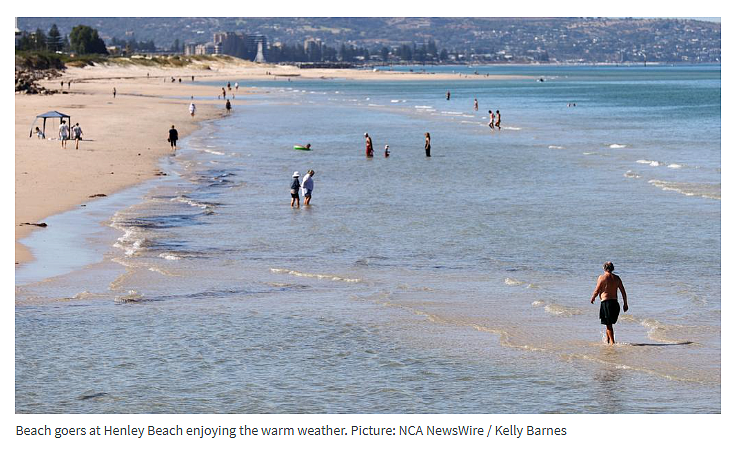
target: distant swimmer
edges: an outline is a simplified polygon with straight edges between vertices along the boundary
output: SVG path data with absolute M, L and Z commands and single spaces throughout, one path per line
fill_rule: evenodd
M 448 100 L 450 100 L 450 95 L 451 97 L 450 91 L 447 91 L 446 98 Z
M 614 267 L 612 262 L 607 261 L 603 266 L 605 273 L 598 278 L 596 287 L 591 298 L 593 304 L 595 299 L 599 294 L 601 302 L 599 316 L 602 324 L 606 326 L 607 344 L 615 344 L 613 325 L 617 322 L 620 308 L 616 291 L 620 290 L 624 302 L 623 309 L 624 313 L 628 311 L 628 304 L 627 295 L 620 277 L 613 273 Z
M 373 147 L 372 140 L 368 133 L 364 134 L 366 144 L 366 148 L 365 153 L 366 153 L 366 157 L 373 157 L 373 151 L 374 153 Z
M 425 136 L 425 147 L 424 145 L 426 157 L 431 157 L 431 152 L 430 154 L 431 148 L 431 142 L 430 133 L 426 131 Z
M 176 146 L 178 138 L 178 131 L 176 130 L 174 125 L 172 125 L 171 128 L 168 133 L 168 142 L 170 143 L 172 151 L 176 150 Z
M 488 110 L 490 120 L 489 121 L 488 126 L 492 129 L 494 129 L 494 115 L 492 111 L 490 110 Z
M 194 103 L 190 103 L 189 108 L 189 112 L 192 118 L 193 117 L 194 117 L 196 111 L 196 107 Z
M 474 111 L 478 111 L 478 102 L 476 98 L 474 98 Z
M 385 157 L 389 157 L 390 155 L 389 145 L 385 145 L 384 156 Z
M 494 126 L 501 130 L 501 125 L 500 127 L 501 120 L 501 116 L 499 110 L 496 110 L 496 116 Z
M 297 171 L 293 173 L 293 177 L 292 183 L 290 188 L 291 194 L 291 207 L 293 207 L 295 202 L 297 208 L 301 207 L 300 206 L 300 198 L 299 191 L 301 187 L 301 184 L 299 180 L 300 176 L 299 172 Z

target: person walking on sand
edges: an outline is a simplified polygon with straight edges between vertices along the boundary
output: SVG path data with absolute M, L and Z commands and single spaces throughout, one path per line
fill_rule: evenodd
M 620 308 L 616 291 L 620 290 L 623 300 L 623 311 L 628 312 L 628 304 L 627 295 L 620 277 L 613 273 L 614 268 L 613 263 L 609 261 L 604 263 L 603 268 L 605 273 L 598 277 L 597 284 L 591 298 L 591 303 L 594 303 L 595 298 L 599 295 L 601 300 L 599 316 L 602 324 L 606 326 L 606 335 L 608 344 L 615 344 L 613 325 L 617 322 Z
M 367 131 L 364 135 L 366 143 L 366 148 L 365 153 L 366 151 L 366 157 L 373 157 L 373 149 L 372 140 Z
M 476 98 L 474 98 L 474 111 L 478 111 L 478 102 Z
M 69 128 L 65 121 L 63 120 L 62 119 L 60 124 L 59 131 L 59 137 L 61 141 L 61 147 L 66 150 L 67 139 L 68 141 L 69 135 Z
M 501 125 L 500 127 L 501 120 L 501 116 L 499 110 L 496 110 L 496 115 L 495 122 L 494 126 L 501 130 Z
M 174 125 L 172 125 L 168 135 L 168 140 L 171 146 L 171 150 L 174 151 L 176 150 L 176 145 L 178 138 L 178 131 L 176 130 Z
M 114 99 L 116 98 L 116 94 L 117 92 L 115 87 L 114 86 L 112 93 L 113 93 L 113 97 Z
M 194 103 L 192 101 L 189 106 L 189 112 L 192 118 L 193 117 L 194 117 L 196 109 L 196 107 Z
M 295 201 L 297 209 L 300 207 L 299 192 L 301 185 L 299 181 L 300 175 L 298 171 L 295 171 L 293 175 L 293 180 L 290 188 L 291 192 L 291 207 L 293 207 Z
M 426 131 L 425 136 L 425 147 L 424 145 L 426 157 L 431 157 L 430 151 L 431 149 L 431 142 L 430 133 Z
M 304 199 L 304 205 L 309 205 L 312 196 L 313 188 L 313 178 L 314 172 L 311 168 L 303 178 L 301 186 L 303 191 Z
M 77 122 L 74 127 L 72 129 L 72 134 L 75 141 L 75 149 L 79 149 L 79 143 L 82 139 L 82 137 L 83 133 L 81 128 Z

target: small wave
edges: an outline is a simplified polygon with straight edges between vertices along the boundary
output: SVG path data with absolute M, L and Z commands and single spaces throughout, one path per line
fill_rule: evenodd
M 171 199 L 171 201 L 175 201 L 187 204 L 190 206 L 197 207 L 204 209 L 212 209 L 214 205 L 210 204 L 201 202 L 191 199 L 184 195 L 182 195 Z
M 641 178 L 641 175 L 640 175 L 636 173 L 631 170 L 627 170 L 624 174 L 624 177 L 629 178 L 637 178 L 635 179 Z
M 389 101 L 392 103 L 399 103 L 400 101 L 401 100 L 397 100 L 396 99 L 394 100 Z
M 385 105 L 376 104 L 372 103 L 369 103 L 368 106 L 375 107 L 380 107 Z
M 612 144 L 608 146 L 610 147 L 608 148 L 615 149 L 620 149 L 628 147 L 626 146 L 628 145 L 620 144 Z
M 581 154 L 589 156 L 590 155 L 594 155 L 597 153 L 593 152 L 584 152 Z
M 558 149 L 560 150 L 565 148 L 562 146 L 549 145 L 548 148 L 551 149 Z
M 547 313 L 558 316 L 569 317 L 583 314 L 582 310 L 580 309 L 566 306 L 557 304 L 549 304 L 544 307 L 544 309 Z
M 134 290 L 129 290 L 127 295 L 116 297 L 114 298 L 114 302 L 121 304 L 130 303 L 137 303 L 142 301 L 143 297 L 141 294 Z
M 441 111 L 442 114 L 460 115 L 464 114 L 461 112 L 444 111 Z
M 672 182 L 657 180 L 650 180 L 649 183 L 665 191 L 671 191 L 679 193 L 686 196 L 697 196 L 710 199 L 719 200 L 721 199 L 721 194 L 720 185 L 696 183 L 690 183 Z
M 513 286 L 518 286 L 524 284 L 524 282 L 515 279 L 509 278 L 505 278 L 504 282 L 506 285 Z
M 502 127 L 502 130 L 511 130 L 518 131 L 522 129 L 518 127 L 517 127 Z
M 173 277 L 178 276 L 180 275 L 173 274 L 162 269 L 155 267 L 151 267 L 147 270 L 158 273 L 164 276 L 168 276 Z
M 274 273 L 288 274 L 301 277 L 305 277 L 321 279 L 328 279 L 334 281 L 339 281 L 355 283 L 360 282 L 360 279 L 352 278 L 347 278 L 339 276 L 322 274 L 301 272 L 293 270 L 272 268 L 269 270 Z
M 204 152 L 207 152 L 215 155 L 219 155 L 221 156 L 225 155 L 223 152 L 211 150 L 212 149 L 204 149 Z
M 671 163 L 666 167 L 675 169 L 684 168 L 684 165 L 678 164 Z
M 545 305 L 545 302 L 542 300 L 534 300 L 531 305 L 534 307 L 540 307 Z
M 642 159 L 640 159 L 636 161 L 636 163 L 645 164 L 647 164 L 654 167 L 660 166 L 662 163 L 658 161 L 648 160 Z
M 434 108 L 432 106 L 422 105 L 415 105 L 415 108 L 418 109 L 430 109 Z
M 140 231 L 132 228 L 124 229 L 124 234 L 116 240 L 118 241 L 113 244 L 113 247 L 123 250 L 127 257 L 131 257 L 137 254 L 144 246 L 146 239 Z M 115 227 L 113 223 L 111 225 Z
M 179 260 L 182 258 L 181 257 L 172 253 L 165 252 L 158 255 L 158 257 L 168 260 Z
M 669 338 L 668 334 L 672 331 L 669 325 L 664 324 L 654 319 L 648 318 L 643 320 L 639 323 L 648 329 L 648 335 L 649 339 L 663 343 L 679 343 L 680 341 L 673 339 Z
M 538 284 L 529 283 L 527 286 L 528 289 L 540 289 L 540 286 L 536 285 Z

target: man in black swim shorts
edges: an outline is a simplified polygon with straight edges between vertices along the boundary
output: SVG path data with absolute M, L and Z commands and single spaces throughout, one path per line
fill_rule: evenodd
M 624 304 L 623 308 L 624 312 L 628 312 L 628 306 L 627 295 L 620 277 L 613 273 L 614 267 L 612 262 L 607 261 L 603 266 L 605 273 L 598 278 L 597 285 L 591 298 L 591 303 L 594 303 L 595 298 L 600 294 L 601 303 L 599 316 L 602 324 L 606 326 L 607 344 L 615 344 L 613 325 L 617 322 L 620 311 L 620 307 L 617 297 L 617 291 L 620 290 Z

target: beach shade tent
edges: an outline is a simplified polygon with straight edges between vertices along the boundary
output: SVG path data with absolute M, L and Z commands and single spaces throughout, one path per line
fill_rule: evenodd
M 67 119 L 67 125 L 71 127 L 71 116 L 61 113 L 57 111 L 50 111 L 36 116 L 36 118 L 31 126 L 29 138 L 33 136 L 33 132 L 34 126 L 39 119 L 43 119 L 42 131 L 46 138 L 45 130 L 47 119 L 58 119 L 60 123 L 62 119 Z

